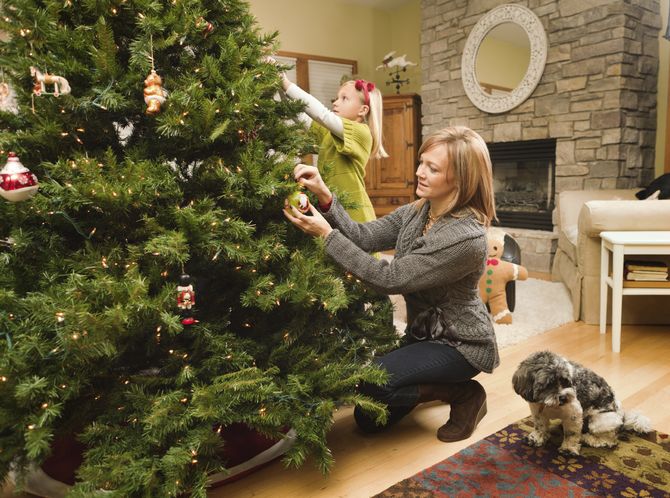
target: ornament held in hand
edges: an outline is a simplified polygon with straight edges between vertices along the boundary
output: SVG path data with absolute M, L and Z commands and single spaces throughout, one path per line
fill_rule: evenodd
M 37 191 L 39 186 L 37 177 L 21 163 L 15 153 L 10 152 L 6 163 L 0 172 L 0 196 L 11 202 L 18 202 L 31 198 Z
M 304 192 L 300 191 L 296 191 L 290 195 L 287 199 L 289 205 L 293 206 L 297 209 L 303 214 L 308 212 L 310 204 L 308 196 Z
M 162 87 L 162 79 L 153 68 L 151 72 L 144 81 L 144 99 L 147 106 L 146 113 L 148 115 L 154 115 L 161 111 L 161 104 L 163 104 L 166 96 L 166 92 Z

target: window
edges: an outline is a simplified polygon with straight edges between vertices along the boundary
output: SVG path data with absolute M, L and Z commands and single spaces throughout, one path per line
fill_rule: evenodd
M 342 81 L 351 78 L 357 72 L 357 62 L 353 60 L 342 59 L 289 52 L 279 51 L 275 58 L 283 64 L 290 65 L 292 70 L 287 71 L 287 75 L 291 81 L 295 82 L 303 89 L 310 93 L 325 105 L 329 107 L 331 102 L 335 98 Z

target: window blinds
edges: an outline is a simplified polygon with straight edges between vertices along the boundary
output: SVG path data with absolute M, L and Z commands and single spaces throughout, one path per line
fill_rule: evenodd
M 353 70 L 352 66 L 348 64 L 309 60 L 308 63 L 309 85 L 309 92 L 321 102 L 325 105 L 330 108 L 331 103 L 335 98 L 343 80 L 351 79 Z

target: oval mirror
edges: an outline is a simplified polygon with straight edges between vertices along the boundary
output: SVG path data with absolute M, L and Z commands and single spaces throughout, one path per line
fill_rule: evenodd
M 466 42 L 462 59 L 462 78 L 465 92 L 474 105 L 482 111 L 495 114 L 508 111 L 519 105 L 529 97 L 539 82 L 546 62 L 547 46 L 546 36 L 542 24 L 535 14 L 527 8 L 519 5 L 505 4 L 494 9 L 481 18 L 473 28 Z

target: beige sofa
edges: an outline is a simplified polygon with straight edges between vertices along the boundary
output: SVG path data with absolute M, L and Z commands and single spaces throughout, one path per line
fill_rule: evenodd
M 601 241 L 599 235 L 602 231 L 625 231 L 670 230 L 670 200 L 637 200 L 634 195 L 639 189 L 629 190 L 574 191 L 562 191 L 557 197 L 557 221 L 559 234 L 557 248 L 552 268 L 552 280 L 564 282 L 571 293 L 575 320 L 582 320 L 589 325 L 599 323 L 600 255 Z M 622 320 L 623 324 L 670 324 L 670 296 L 624 296 Z M 609 299 L 608 321 L 611 321 L 611 289 L 608 293 Z

